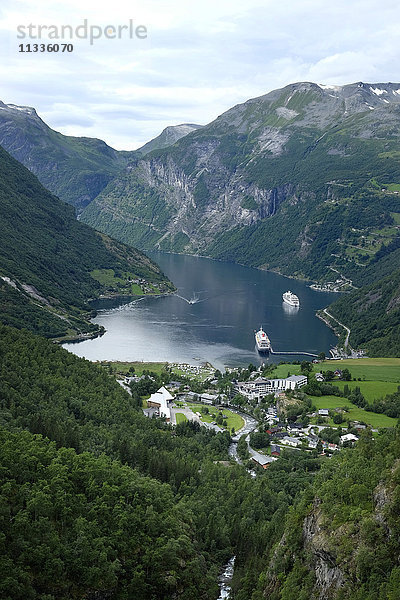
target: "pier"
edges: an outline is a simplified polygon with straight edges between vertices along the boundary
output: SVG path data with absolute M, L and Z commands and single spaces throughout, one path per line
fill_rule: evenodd
M 273 351 L 272 347 L 271 346 L 270 353 L 270 354 L 279 355 L 301 355 L 315 357 L 313 358 L 318 358 L 318 355 L 313 353 L 307 352 L 297 351 Z

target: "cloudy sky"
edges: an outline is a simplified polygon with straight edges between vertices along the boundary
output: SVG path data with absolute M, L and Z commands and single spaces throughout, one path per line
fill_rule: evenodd
M 400 10 L 398 0 L 338 0 L 331 2 L 323 0 L 114 0 L 102 6 L 99 0 L 2 0 L 0 7 L 0 76 L 1 86 L 0 99 L 8 103 L 33 106 L 50 126 L 66 134 L 99 137 L 118 149 L 134 149 L 154 137 L 167 125 L 188 122 L 206 124 L 235 104 L 295 81 L 311 81 L 328 84 L 343 84 L 357 81 L 380 82 L 400 80 Z M 100 27 L 126 25 L 131 18 L 134 26 L 145 25 L 148 32 L 147 39 L 129 39 L 125 29 L 122 39 L 98 39 L 91 45 L 87 39 L 73 40 L 73 53 L 19 53 L 19 43 L 34 43 L 41 40 L 17 39 L 17 27 L 30 25 L 80 26 L 85 18 L 90 25 Z

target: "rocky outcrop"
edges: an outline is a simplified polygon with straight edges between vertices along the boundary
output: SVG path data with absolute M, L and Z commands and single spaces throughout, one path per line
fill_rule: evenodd
M 345 583 L 345 575 L 342 569 L 338 566 L 336 556 L 326 532 L 322 527 L 323 518 L 320 507 L 320 502 L 316 498 L 311 513 L 304 519 L 303 530 L 303 538 L 305 551 L 311 554 L 311 560 L 315 574 L 315 585 L 317 592 L 317 596 L 319 600 L 327 600 L 334 597 L 336 593 Z

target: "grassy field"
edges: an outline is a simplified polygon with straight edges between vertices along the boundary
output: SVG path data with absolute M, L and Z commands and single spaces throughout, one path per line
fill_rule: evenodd
M 188 402 L 187 405 L 193 412 L 199 412 L 201 415 L 201 420 L 207 423 L 215 422 L 218 414 L 219 410 L 213 406 L 207 406 L 209 413 L 207 414 L 203 412 L 205 405 L 201 404 L 195 404 Z M 224 409 L 221 411 L 223 416 L 227 422 L 227 428 L 230 432 L 234 428 L 236 432 L 244 426 L 244 421 L 242 417 L 231 411 L 227 409 Z
M 131 293 L 134 295 L 143 295 L 143 291 L 141 287 L 137 284 L 131 284 Z
M 227 428 L 230 432 L 232 428 L 236 431 L 235 432 L 242 428 L 244 426 L 244 422 L 243 418 L 236 414 L 226 409 L 225 409 L 223 413 L 226 418 L 227 422 Z
M 379 381 L 400 382 L 400 358 L 364 358 L 360 359 L 332 360 L 314 365 L 314 372 L 325 370 L 332 370 L 348 368 L 353 378 L 359 378 L 370 381 Z
M 198 381 L 203 382 L 214 375 L 214 368 L 201 367 L 201 369 L 198 373 L 193 370 L 182 369 L 178 367 L 172 367 L 172 372 L 178 375 L 184 376 L 190 379 L 194 379 Z
M 176 423 L 178 424 L 180 423 L 188 420 L 186 416 L 182 413 L 176 413 L 175 418 L 176 416 Z
M 400 191 L 400 184 L 396 183 L 390 183 L 385 186 L 387 189 L 388 190 L 392 192 L 395 191 Z
M 115 272 L 111 269 L 95 269 L 90 273 L 93 278 L 103 285 L 110 287 L 116 287 L 117 282 L 121 283 L 122 279 L 115 277 Z
M 276 369 L 272 372 L 271 377 L 274 378 L 286 378 L 289 372 L 292 375 L 299 375 L 301 372 L 300 365 L 288 364 L 281 364 L 283 365 L 278 365 Z M 317 366 L 319 365 L 314 365 Z M 328 368 L 327 366 L 326 369 Z
M 144 370 L 155 372 L 156 374 L 160 374 L 165 367 L 168 366 L 168 363 L 154 362 L 142 362 L 138 361 L 134 362 L 107 361 L 101 361 L 100 365 L 105 366 L 110 365 L 113 373 L 119 373 L 124 375 L 129 372 L 130 368 L 134 367 L 135 371 L 132 375 L 142 376 Z
M 167 367 L 170 366 L 168 362 L 148 362 L 136 361 L 132 362 L 114 361 L 102 361 L 99 363 L 103 366 L 111 366 L 112 372 L 125 375 L 129 373 L 132 375 L 142 376 L 144 370 L 150 371 L 159 374 Z M 202 382 L 214 374 L 214 370 L 206 367 L 201 367 L 199 373 L 183 370 L 177 367 L 172 367 L 172 373 L 183 375 L 191 379 L 195 379 Z M 134 373 L 130 373 L 131 366 L 135 369 Z
M 333 384 L 341 389 L 343 389 L 347 382 L 347 386 L 351 389 L 357 386 L 360 388 L 361 392 L 364 396 L 369 403 L 374 400 L 396 392 L 400 384 L 396 382 L 378 381 L 352 381 L 346 382 L 340 381 L 335 381 Z
M 361 359 L 329 360 L 313 365 L 313 372 L 315 372 L 348 368 L 353 378 L 361 378 L 362 380 L 371 381 L 400 382 L 400 358 L 363 358 Z M 283 378 L 287 376 L 288 372 L 292 374 L 300 374 L 300 365 L 287 364 L 278 365 L 272 374 L 273 378 Z
M 344 414 L 344 417 L 353 420 L 362 421 L 370 425 L 375 428 L 384 427 L 396 427 L 397 419 L 389 417 L 385 415 L 369 412 L 357 407 L 350 403 L 349 399 L 333 396 L 323 396 L 321 397 L 312 397 L 312 402 L 318 410 L 323 408 L 332 409 L 340 407 L 349 407 L 349 411 Z M 327 424 L 337 427 L 329 417 Z

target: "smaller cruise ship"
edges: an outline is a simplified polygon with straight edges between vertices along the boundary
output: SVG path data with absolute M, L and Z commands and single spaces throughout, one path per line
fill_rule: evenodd
M 257 350 L 261 353 L 269 353 L 271 350 L 271 344 L 270 340 L 267 335 L 266 332 L 264 332 L 262 327 L 260 327 L 260 330 L 255 333 L 255 338 Z
M 298 296 L 290 291 L 285 292 L 282 297 L 284 302 L 290 305 L 290 306 L 299 307 L 300 304 Z

